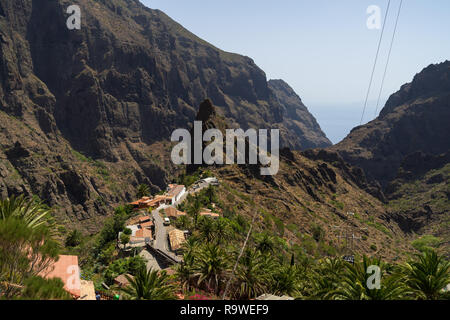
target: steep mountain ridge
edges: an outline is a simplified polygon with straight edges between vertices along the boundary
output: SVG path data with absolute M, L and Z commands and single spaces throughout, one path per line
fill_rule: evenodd
M 436 155 L 448 152 L 450 145 L 450 127 L 448 123 L 450 116 L 450 61 L 435 65 L 431 65 L 415 76 L 414 80 L 410 83 L 405 85 L 390 97 L 378 118 L 365 125 L 354 128 L 345 139 L 329 149 L 336 151 L 347 161 L 353 165 L 361 167 L 369 178 L 379 182 L 384 188 L 395 178 L 403 160 L 410 154 L 420 152 Z
M 301 257 L 306 254 L 316 256 L 357 253 L 375 254 L 389 260 L 403 259 L 412 250 L 405 238 L 405 234 L 388 212 L 381 201 L 364 190 L 375 191 L 366 179 L 362 170 L 349 165 L 335 152 L 322 149 L 312 149 L 302 152 L 294 151 L 284 147 L 280 152 L 280 161 L 279 172 L 272 176 L 264 176 L 260 174 L 260 165 L 205 165 L 187 166 L 186 175 L 197 176 L 206 171 L 220 179 L 217 195 L 220 200 L 219 211 L 226 217 L 240 215 L 246 218 L 247 224 L 257 212 L 254 232 L 266 231 L 279 237 Z M 224 134 L 225 129 L 229 127 L 225 119 L 217 114 L 216 107 L 207 99 L 201 104 L 197 118 L 203 121 L 202 132 L 214 128 L 219 129 Z M 248 158 L 248 147 L 246 153 Z
M 62 220 L 68 218 L 73 225 L 81 221 L 90 228 L 96 229 L 95 215 L 108 213 L 111 205 L 132 199 L 137 184 L 147 183 L 154 193 L 165 187 L 175 169 L 169 158 L 170 148 L 169 138 L 174 129 L 184 127 L 194 120 L 198 104 L 208 96 L 218 107 L 218 112 L 235 126 L 262 128 L 281 128 L 281 144 L 297 149 L 326 145 L 326 138 L 321 131 L 314 134 L 305 133 L 304 138 L 285 124 L 289 116 L 268 84 L 265 74 L 250 58 L 222 51 L 193 35 L 160 11 L 148 9 L 137 0 L 42 0 L 1 0 L 0 5 L 0 152 L 0 193 L 2 197 L 21 193 L 38 195 L 50 205 L 59 207 L 58 214 Z M 81 30 L 69 30 L 66 26 L 67 8 L 74 4 L 80 6 L 82 15 Z
M 338 152 L 348 163 L 362 168 L 373 185 L 381 184 L 383 191 L 377 197 L 386 203 L 387 216 L 396 222 L 405 233 L 422 236 L 426 239 L 433 239 L 435 246 L 440 248 L 449 256 L 450 227 L 450 192 L 449 188 L 450 140 L 450 60 L 442 63 L 429 66 L 415 76 L 413 81 L 402 86 L 400 90 L 391 96 L 377 119 L 365 125 L 356 128 L 342 141 L 328 150 Z

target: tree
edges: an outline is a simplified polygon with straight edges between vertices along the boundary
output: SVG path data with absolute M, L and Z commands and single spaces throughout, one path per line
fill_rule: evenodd
M 427 250 L 422 254 L 416 255 L 416 260 L 408 263 L 401 267 L 399 278 L 399 282 L 404 282 L 408 287 L 415 298 L 422 300 L 435 300 L 443 298 L 443 290 L 450 282 L 450 262 L 445 260 L 444 256 L 439 256 L 435 251 Z
M 148 185 L 146 184 L 140 184 L 137 189 L 137 197 L 140 198 L 151 195 L 150 194 L 150 189 Z
M 146 268 L 141 268 L 134 278 L 127 276 L 126 277 L 130 284 L 127 286 L 121 289 L 130 299 L 135 300 L 170 300 L 175 299 L 174 292 L 174 286 L 169 283 L 169 278 L 165 270 L 158 274 L 158 271 L 150 270 L 147 271 Z
M 176 273 L 176 277 L 182 286 L 184 290 L 189 291 L 191 288 L 193 281 L 194 276 L 195 258 L 193 252 L 188 252 L 183 254 L 183 261 L 175 267 Z
M 56 229 L 54 221 L 51 215 L 51 209 L 40 201 L 37 197 L 27 199 L 22 195 L 18 197 L 13 196 L 4 200 L 0 200 L 0 219 L 3 220 L 13 217 L 22 220 L 30 228 L 38 228 L 45 225 L 51 233 L 52 236 L 56 235 Z
M 352 264 L 346 262 L 344 270 L 342 274 L 342 279 L 337 288 L 331 295 L 335 300 L 394 300 L 403 299 L 406 294 L 405 286 L 393 276 L 386 273 L 388 266 L 379 259 L 371 258 L 364 256 L 362 261 Z M 372 274 L 368 271 L 370 266 L 378 266 L 380 269 L 380 288 L 370 288 L 367 283 Z
M 283 295 L 287 295 L 295 297 L 295 296 L 299 295 L 301 278 L 301 274 L 299 269 L 295 266 L 288 265 L 284 265 L 276 269 L 273 275 L 273 286 L 272 290 L 274 294 Z
M 32 300 L 71 300 L 72 298 L 68 292 L 64 289 L 64 285 L 63 281 L 59 278 L 45 279 L 41 277 L 31 277 L 25 281 L 24 288 L 21 294 L 21 299 Z
M 216 201 L 216 191 L 214 186 L 210 185 L 209 185 L 207 189 L 205 190 L 205 194 L 208 199 L 209 203 L 212 203 Z
M 246 248 L 244 253 L 240 260 L 236 272 L 236 292 L 235 294 L 238 299 L 253 299 L 266 292 L 268 287 L 270 284 L 270 273 L 267 272 L 267 267 L 266 262 L 262 254 L 258 251 Z
M 188 217 L 184 215 L 185 216 L 180 216 L 176 221 L 175 223 L 177 227 L 178 228 L 184 230 L 188 230 L 191 224 L 189 219 Z
M 311 299 L 315 299 L 326 300 L 331 299 L 333 293 L 337 288 L 340 282 L 342 277 L 342 273 L 344 269 L 344 261 L 339 258 L 326 258 L 318 262 L 318 267 L 313 270 L 307 276 L 309 281 L 305 281 L 311 286 L 305 292 Z
M 9 298 L 20 294 L 17 287 L 24 284 L 27 279 L 38 275 L 49 267 L 58 257 L 59 246 L 57 242 L 53 240 L 51 231 L 43 224 L 31 227 L 28 222 L 11 215 L 9 218 L 0 220 L 0 290 L 3 295 Z
M 134 275 L 138 273 L 141 268 L 146 268 L 146 261 L 140 256 L 135 256 L 127 258 L 118 259 L 109 264 L 104 273 L 104 277 L 107 284 L 112 284 L 115 278 L 120 275 L 125 274 L 129 274 Z
M 258 250 L 262 253 L 273 253 L 275 248 L 275 241 L 273 237 L 271 236 L 266 232 L 264 233 L 256 236 L 255 243 L 256 241 L 256 249 Z
M 219 245 L 224 241 L 231 239 L 232 235 L 230 228 L 230 225 L 228 220 L 224 218 L 220 218 L 216 221 L 215 226 L 215 235 L 216 243 Z
M 121 244 L 125 246 L 125 245 L 129 243 L 130 239 L 130 236 L 124 233 L 121 233 L 120 240 Z
M 199 230 L 202 238 L 208 243 L 212 242 L 212 241 L 215 236 L 215 226 L 214 222 L 211 218 L 205 217 L 203 217 L 200 221 L 199 226 Z
M 224 280 L 229 270 L 228 258 L 226 252 L 218 246 L 211 244 L 207 244 L 199 250 L 198 256 L 196 260 L 195 269 L 195 275 L 197 278 L 197 285 L 204 285 L 208 290 L 212 290 L 217 294 L 219 294 Z
M 65 241 L 65 246 L 68 247 L 75 247 L 81 244 L 82 239 L 82 235 L 81 232 L 76 229 L 74 229 L 67 237 Z
M 194 229 L 197 229 L 198 219 L 199 214 L 201 209 L 201 203 L 198 197 L 196 196 L 193 203 L 189 208 L 188 210 L 188 214 L 194 219 Z

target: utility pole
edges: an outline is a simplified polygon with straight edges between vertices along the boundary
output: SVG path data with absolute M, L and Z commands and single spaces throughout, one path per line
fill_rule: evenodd
M 354 263 L 354 258 L 355 240 L 360 240 L 363 238 L 360 236 L 356 236 L 355 233 L 350 230 L 348 225 L 344 227 L 344 222 L 339 226 L 331 226 L 334 228 L 340 230 L 340 234 L 336 237 L 339 239 L 345 239 L 345 246 L 344 250 L 345 253 L 344 260 L 349 262 Z M 356 215 L 352 212 L 347 212 L 347 216 L 351 217 L 350 218 L 355 216 Z M 368 228 L 366 228 L 361 228 L 358 230 L 364 230 Z

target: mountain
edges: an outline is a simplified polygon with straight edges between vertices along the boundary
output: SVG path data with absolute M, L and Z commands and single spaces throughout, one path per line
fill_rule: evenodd
M 257 219 L 254 225 L 254 233 L 265 232 L 274 235 L 288 248 L 294 250 L 297 257 L 306 255 L 313 256 L 328 256 L 349 254 L 351 247 L 354 252 L 377 255 L 391 261 L 404 258 L 405 254 L 413 250 L 405 239 L 405 233 L 387 211 L 382 201 L 368 193 L 372 189 L 362 170 L 348 164 L 335 152 L 322 149 L 312 149 L 301 152 L 283 148 L 280 152 L 280 162 L 278 174 L 271 176 L 263 176 L 260 172 L 260 165 L 241 165 L 187 166 L 186 175 L 182 175 L 183 181 L 195 181 L 206 172 L 218 178 L 220 182 L 217 191 L 219 212 L 229 219 L 240 215 L 247 225 L 257 212 Z M 217 113 L 217 108 L 207 99 L 200 106 L 197 119 L 203 121 L 202 132 L 216 127 L 224 134 L 229 125 L 225 119 Z M 356 238 L 351 240 L 352 234 Z
M 378 118 L 365 125 L 354 128 L 345 139 L 329 149 L 338 152 L 346 161 L 363 169 L 369 179 L 378 181 L 384 188 L 395 178 L 400 167 L 405 158 L 411 154 L 418 152 L 433 155 L 438 155 L 448 152 L 450 147 L 450 128 L 448 124 L 450 117 L 450 60 L 440 64 L 431 65 L 415 76 L 413 81 L 402 86 L 400 90 L 391 96 L 382 110 Z
M 153 193 L 166 187 L 175 169 L 169 158 L 171 144 L 169 140 L 174 129 L 185 127 L 194 120 L 200 102 L 209 97 L 217 107 L 217 112 L 234 126 L 261 128 L 279 128 L 281 132 L 281 145 L 297 149 L 326 146 L 330 143 L 293 91 L 267 82 L 266 75 L 250 58 L 222 51 L 192 34 L 160 11 L 148 9 L 136 0 L 57 0 L 53 1 L 1 0 L 0 8 L 0 196 L 5 197 L 12 194 L 38 195 L 50 205 L 57 206 L 60 219 L 75 224 L 81 223 L 95 229 L 97 216 L 108 214 L 112 204 L 133 199 L 137 184 L 149 184 Z M 70 30 L 66 27 L 67 7 L 75 4 L 81 6 L 81 30 Z
M 450 248 L 448 244 L 450 240 L 450 218 L 449 211 L 450 203 L 449 174 L 450 158 L 450 60 L 442 63 L 429 66 L 415 76 L 412 82 L 402 86 L 400 90 L 391 96 L 377 119 L 365 125 L 356 128 L 342 141 L 328 150 L 336 152 L 352 165 L 362 168 L 371 185 L 375 187 L 380 184 L 383 190 L 376 197 L 385 201 L 388 218 L 396 222 L 406 234 L 416 234 L 423 237 L 415 241 L 419 243 L 430 241 L 450 256 Z
M 283 119 L 284 127 L 288 129 L 286 134 L 292 141 L 300 140 L 299 144 L 296 149 L 323 148 L 330 146 L 332 143 L 323 132 L 316 120 L 303 103 L 301 99 L 289 85 L 282 80 L 270 80 L 268 83 L 269 88 L 271 89 L 282 108 L 283 114 L 286 115 Z

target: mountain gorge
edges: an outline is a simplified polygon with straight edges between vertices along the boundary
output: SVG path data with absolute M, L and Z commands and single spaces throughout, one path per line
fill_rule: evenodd
M 353 129 L 345 139 L 330 149 L 338 152 L 347 162 L 363 168 L 368 178 L 380 182 L 384 188 L 395 178 L 404 159 L 412 153 L 421 152 L 432 155 L 439 155 L 449 151 L 450 141 L 450 128 L 448 124 L 450 117 L 450 61 L 435 65 L 431 65 L 415 76 L 414 80 L 410 83 L 406 84 L 389 98 L 379 117 L 367 124 Z
M 412 82 L 404 85 L 390 97 L 378 118 L 367 124 L 356 128 L 342 141 L 329 149 L 336 152 L 349 164 L 362 168 L 371 185 L 381 185 L 381 192 L 378 197 L 386 203 L 389 216 L 408 234 L 431 235 L 438 237 L 445 250 L 449 255 L 450 205 L 449 175 L 448 171 L 450 148 L 450 60 L 442 63 L 429 66 L 415 76 Z
M 160 11 L 147 8 L 136 0 L 99 0 L 59 1 L 5 0 L 0 3 L 0 178 L 0 193 L 2 197 L 14 194 L 38 195 L 50 205 L 59 207 L 59 217 L 69 223 L 87 225 L 95 230 L 97 216 L 107 214 L 111 204 L 132 200 L 137 184 L 147 183 L 155 193 L 166 187 L 175 169 L 169 158 L 171 133 L 174 129 L 186 127 L 194 120 L 199 103 L 207 97 L 213 100 L 219 113 L 234 127 L 251 128 L 280 128 L 281 145 L 300 150 L 331 145 L 312 116 L 295 93 L 284 83 L 268 82 L 265 74 L 250 58 L 222 51 L 193 35 Z M 81 30 L 70 30 L 66 27 L 67 9 L 72 4 L 80 5 L 82 15 Z

